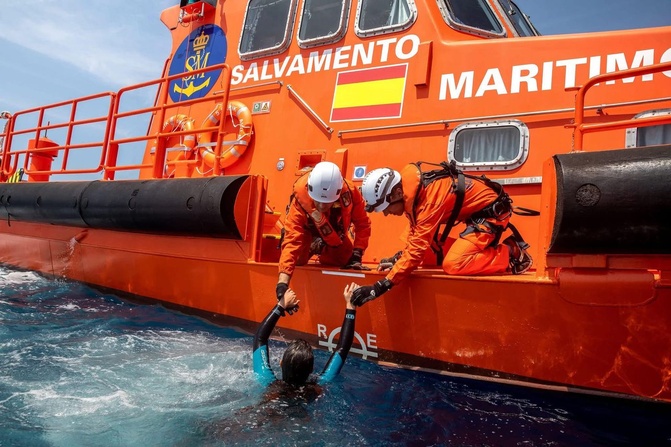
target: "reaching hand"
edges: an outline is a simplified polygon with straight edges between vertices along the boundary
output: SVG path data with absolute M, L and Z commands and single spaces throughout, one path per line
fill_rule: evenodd
M 353 292 L 360 287 L 359 285 L 353 282 L 349 285 L 346 285 L 343 292 L 343 295 L 345 299 L 346 303 L 346 308 L 349 309 L 353 309 L 356 307 L 351 303 Z
M 370 268 L 363 265 L 362 260 L 363 253 L 361 249 L 354 249 L 352 254 L 346 265 L 342 267 L 343 269 L 364 270 L 370 270 Z
M 276 286 L 276 296 L 278 301 L 282 299 L 284 297 L 285 293 L 288 289 L 288 285 L 287 283 L 279 282 Z
M 297 299 L 297 295 L 292 289 L 288 289 L 284 294 L 281 300 L 280 298 L 279 304 L 285 311 L 291 315 L 299 310 L 299 305 L 300 300 Z
M 366 303 L 377 298 L 392 288 L 393 284 L 386 278 L 379 281 L 370 286 L 362 286 L 355 290 L 352 295 L 351 303 L 356 306 L 361 306 Z
M 404 251 L 399 251 L 390 257 L 381 259 L 377 269 L 379 271 L 386 271 L 391 269 L 401 256 L 403 252 Z

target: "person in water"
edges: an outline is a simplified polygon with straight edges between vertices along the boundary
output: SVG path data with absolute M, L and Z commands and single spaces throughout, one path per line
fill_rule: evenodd
M 296 266 L 306 264 L 312 256 L 318 255 L 320 264 L 360 270 L 369 269 L 362 265 L 362 258 L 371 234 L 371 222 L 365 210 L 365 203 L 359 189 L 343 177 L 338 166 L 330 162 L 319 162 L 310 172 L 305 174 L 295 182 L 284 222 L 276 297 L 279 301 L 289 287 L 289 283 Z M 354 231 L 354 240 L 349 235 L 352 227 Z
M 322 373 L 315 377 L 311 377 L 314 366 L 314 354 L 310 345 L 304 340 L 300 339 L 290 342 L 284 352 L 280 363 L 282 372 L 282 376 L 280 380 L 276 378 L 269 361 L 268 339 L 280 317 L 284 316 L 286 312 L 297 308 L 299 301 L 293 289 L 288 289 L 281 299 L 273 308 L 260 325 L 255 335 L 253 345 L 253 369 L 258 379 L 265 385 L 270 385 L 266 399 L 271 399 L 283 396 L 300 397 L 308 401 L 316 399 L 321 393 L 321 384 L 332 380 L 338 375 L 344 364 L 354 338 L 356 309 L 351 302 L 352 294 L 359 286 L 354 282 L 344 288 L 343 294 L 346 305 L 345 314 L 337 346 L 323 369 Z
M 444 271 L 451 275 L 481 275 L 507 273 L 522 274 L 532 266 L 532 257 L 525 251 L 528 247 L 517 230 L 509 222 L 512 212 L 511 200 L 501 185 L 483 177 L 469 176 L 448 163 L 437 165 L 440 168 L 422 172 L 421 162 L 407 165 L 401 172 L 388 168 L 374 169 L 367 174 L 362 183 L 362 193 L 367 205 L 367 211 L 399 216 L 405 214 L 409 221 L 409 227 L 405 234 L 405 248 L 390 258 L 383 258 L 377 269 L 381 271 L 389 271 L 385 278 L 369 286 L 363 286 L 354 292 L 352 303 L 359 306 L 380 296 L 409 276 L 422 262 L 428 249 L 433 248 Z M 466 227 L 443 258 L 443 245 L 450 230 L 456 222 L 466 222 Z M 502 234 L 508 227 L 514 233 L 499 244 Z M 439 235 L 440 224 L 445 224 L 444 234 Z

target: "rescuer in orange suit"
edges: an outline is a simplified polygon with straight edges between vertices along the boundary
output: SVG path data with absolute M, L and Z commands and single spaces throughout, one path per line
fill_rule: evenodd
M 452 164 L 442 163 L 439 169 L 423 172 L 420 163 L 411 163 L 400 172 L 388 168 L 376 169 L 368 173 L 362 183 L 362 192 L 369 212 L 383 212 L 385 216 L 405 214 L 409 221 L 404 250 L 389 258 L 383 258 L 377 270 L 389 271 L 386 277 L 370 286 L 364 286 L 355 291 L 352 302 L 358 306 L 378 297 L 403 280 L 421 264 L 428 249 L 432 247 L 442 258 L 442 246 L 449 230 L 457 222 L 466 222 L 466 228 L 455 241 L 442 261 L 443 270 L 449 275 L 483 275 L 504 273 L 521 274 L 531 268 L 532 260 L 526 250 L 528 246 L 509 222 L 512 212 L 511 200 L 501 185 L 482 177 L 469 176 L 460 171 Z M 503 231 L 510 226 L 512 235 L 499 244 Z M 438 231 L 442 223 L 446 224 L 445 237 L 439 236 Z
M 277 299 L 281 300 L 288 287 L 296 266 L 306 264 L 312 256 L 318 255 L 321 264 L 351 269 L 370 270 L 362 264 L 362 256 L 367 247 L 371 232 L 371 223 L 365 209 L 365 203 L 359 189 L 342 177 L 339 167 L 332 162 L 320 162 L 308 173 L 299 178 L 295 183 L 284 223 L 284 228 L 279 265 L 279 276 L 276 288 Z M 349 231 L 352 225 L 354 230 L 354 240 L 349 239 Z

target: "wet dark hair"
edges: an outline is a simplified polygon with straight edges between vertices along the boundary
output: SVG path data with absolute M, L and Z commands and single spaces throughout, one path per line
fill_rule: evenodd
M 313 370 L 314 360 L 314 355 L 311 347 L 305 340 L 297 339 L 289 344 L 283 355 L 281 364 L 282 374 L 282 380 L 293 385 L 303 385 L 308 379 Z

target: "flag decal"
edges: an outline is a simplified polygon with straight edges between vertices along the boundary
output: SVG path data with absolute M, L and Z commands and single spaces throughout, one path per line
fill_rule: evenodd
M 340 72 L 337 76 L 331 113 L 331 121 L 346 121 L 368 119 L 397 118 L 401 116 L 407 71 L 407 64 L 396 65 L 366 69 Z

